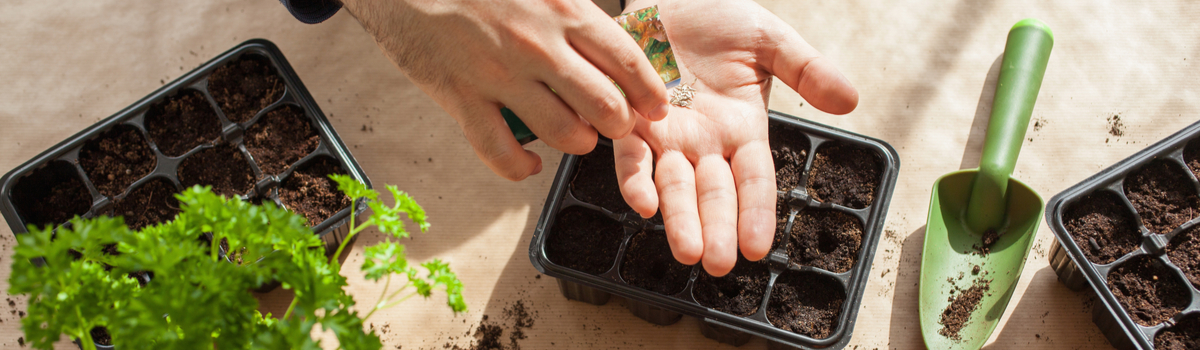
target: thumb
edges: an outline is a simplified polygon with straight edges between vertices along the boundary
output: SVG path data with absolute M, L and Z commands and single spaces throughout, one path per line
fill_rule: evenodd
M 833 114 L 845 114 L 854 110 L 858 103 L 858 92 L 828 59 L 821 56 L 819 52 L 811 46 L 791 27 L 777 17 L 768 13 L 771 18 L 767 24 L 768 29 L 763 31 L 757 55 L 762 63 L 763 68 L 777 77 L 807 100 L 814 108 Z

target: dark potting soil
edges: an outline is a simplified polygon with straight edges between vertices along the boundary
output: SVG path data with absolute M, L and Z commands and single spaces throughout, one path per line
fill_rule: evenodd
M 882 163 L 878 155 L 871 151 L 837 144 L 822 146 L 817 150 L 807 184 L 809 195 L 822 202 L 837 204 L 852 208 L 859 209 L 869 206 L 874 200 L 882 169 Z
M 750 262 L 739 254 L 736 264 L 730 273 L 720 278 L 714 277 L 705 272 L 700 274 L 693 290 L 693 295 L 700 304 L 720 311 L 739 316 L 747 316 L 755 313 L 761 302 L 770 277 L 768 267 L 763 261 Z
M 171 157 L 179 157 L 199 145 L 216 140 L 220 135 L 220 121 L 217 115 L 203 95 L 199 92 L 192 90 L 188 90 L 151 107 L 145 116 L 145 126 L 151 139 L 162 153 Z
M 955 286 L 949 299 L 950 303 L 941 315 L 939 322 L 943 327 L 939 330 L 939 334 L 948 338 L 956 340 L 961 340 L 960 332 L 970 321 L 971 315 L 978 309 L 980 301 L 990 289 L 990 280 L 986 280 L 982 278 L 976 278 L 968 289 L 960 289 Z
M 172 183 L 164 179 L 154 179 L 133 190 L 124 198 L 115 202 L 113 206 L 106 215 L 115 216 L 123 216 L 126 224 L 131 230 L 138 230 L 142 228 L 171 220 L 179 213 L 179 201 L 173 196 L 178 192 Z
M 770 129 L 769 141 L 776 174 L 777 189 L 784 191 L 789 191 L 798 185 L 807 159 L 807 153 L 810 147 L 807 137 L 800 133 L 784 127 Z
M 1141 217 L 1143 224 L 1153 233 L 1167 234 L 1185 222 L 1200 215 L 1200 200 L 1191 181 L 1184 171 L 1171 162 L 1160 160 L 1149 164 L 1133 172 L 1126 179 L 1124 185 L 1125 193 Z
M 246 55 L 215 70 L 209 77 L 209 92 L 230 121 L 240 123 L 250 120 L 256 113 L 282 97 L 285 88 L 282 81 L 274 71 L 266 58 L 254 55 Z
M 1200 139 L 1196 139 L 1189 142 L 1186 146 L 1183 152 L 1183 156 L 1186 164 L 1191 172 L 1198 178 L 1200 178 Z
M 1173 271 L 1155 258 L 1148 256 L 1143 256 L 1128 260 L 1115 268 L 1109 273 L 1107 285 L 1121 305 L 1125 307 L 1132 319 L 1143 326 L 1154 326 L 1167 320 L 1185 308 L 1190 302 L 1190 292 L 1175 276 Z
M 79 163 L 100 193 L 106 196 L 113 197 L 125 191 L 132 183 L 153 171 L 156 164 L 156 157 L 138 130 L 130 127 L 112 129 L 103 133 L 98 137 L 85 143 L 79 152 Z
M 211 185 L 213 193 L 229 197 L 239 196 L 249 192 L 254 182 L 253 172 L 244 155 L 236 148 L 230 145 L 223 145 L 200 151 L 183 160 L 178 169 L 178 177 L 184 188 L 189 188 L 195 185 Z
M 999 240 L 1002 233 L 994 229 L 989 229 L 981 234 L 980 243 L 978 244 L 973 244 L 972 247 L 975 251 L 974 253 L 980 256 L 987 256 L 990 252 L 991 247 Z
M 105 327 L 95 327 L 90 330 L 90 334 L 95 344 L 103 345 L 107 346 L 112 344 L 111 336 L 110 335 Z
M 315 226 L 331 217 L 339 211 L 350 206 L 350 199 L 337 188 L 337 183 L 327 176 L 334 174 L 345 174 L 338 162 L 330 157 L 321 157 L 302 165 L 285 180 L 278 191 L 280 200 L 284 206 L 293 211 L 306 217 L 310 226 Z
M 1200 289 L 1200 255 L 1200 226 L 1194 226 L 1175 236 L 1166 248 L 1167 255 L 1171 262 L 1179 268 L 1193 285 Z
M 545 248 L 547 259 L 559 265 L 594 275 L 598 275 L 609 270 L 615 261 L 617 253 L 624 237 L 623 229 L 620 224 L 601 213 L 576 206 L 567 208 L 559 212 L 551 229 L 551 234 L 547 239 Z
M 642 231 L 632 237 L 620 267 L 620 272 L 623 279 L 632 285 L 666 295 L 673 295 L 679 293 L 687 284 L 690 274 L 691 266 L 681 264 L 673 257 L 665 231 Z
M 246 148 L 257 163 L 265 176 L 282 173 L 289 166 L 315 150 L 320 142 L 320 138 L 310 124 L 302 109 L 290 106 L 282 108 L 269 112 L 248 129 L 244 138 Z
M 1074 241 L 1090 261 L 1099 264 L 1108 264 L 1138 248 L 1142 237 L 1135 216 L 1123 204 L 1116 193 L 1101 191 L 1084 197 L 1067 209 L 1063 217 L 1064 225 Z
M 1154 347 L 1158 350 L 1189 350 L 1200 349 L 1200 316 L 1190 316 L 1175 325 L 1160 332 L 1154 339 Z
M 777 202 L 776 219 L 777 223 L 775 233 L 770 251 L 775 251 L 783 241 L 785 237 L 789 236 L 787 232 L 785 232 L 787 223 L 790 213 L 790 207 L 787 203 L 786 198 L 778 198 Z
M 844 291 L 840 283 L 816 273 L 787 273 L 777 279 L 767 306 L 767 318 L 776 327 L 818 339 L 828 338 L 837 327 L 837 321 L 842 305 L 845 301 Z
M 12 199 L 14 204 L 25 219 L 27 224 L 39 226 L 60 224 L 77 215 L 82 215 L 90 209 L 92 202 L 92 197 L 83 181 L 78 177 L 74 167 L 63 161 L 56 161 L 40 169 L 35 170 L 18 180 L 12 191 Z
M 855 264 L 862 243 L 863 225 L 856 217 L 836 210 L 805 210 L 798 214 L 793 225 L 788 248 L 789 262 L 805 266 L 811 266 L 837 273 L 847 272 Z
M 609 147 L 598 144 L 593 151 L 581 157 L 574 177 L 571 182 L 571 192 L 579 200 L 596 205 L 616 213 L 630 212 L 632 210 L 625 201 L 620 191 L 616 175 L 613 150 Z

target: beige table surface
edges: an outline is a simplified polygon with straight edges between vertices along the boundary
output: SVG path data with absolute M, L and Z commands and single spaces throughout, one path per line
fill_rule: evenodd
M 434 229 L 408 242 L 411 259 L 423 261 L 437 256 L 449 261 L 465 283 L 470 312 L 453 316 L 440 300 L 414 300 L 370 319 L 378 329 L 388 324 L 387 348 L 441 348 L 445 345 L 471 345 L 466 334 L 485 314 L 500 322 L 503 309 L 521 300 L 535 312 L 535 324 L 519 344 L 525 349 L 562 348 L 732 348 L 701 337 L 692 318 L 667 327 L 653 326 L 630 315 L 618 297 L 603 307 L 568 301 L 560 295 L 553 278 L 539 277 L 527 258 L 528 242 L 562 154 L 537 142 L 529 147 L 543 157 L 547 171 L 518 183 L 509 182 L 492 174 L 474 155 L 454 121 L 403 76 L 380 53 L 373 41 L 344 10 L 321 25 L 304 25 L 293 19 L 276 1 L 182 1 L 116 0 L 63 2 L 7 0 L 0 9 L 0 170 L 7 171 L 74 133 L 115 112 L 221 52 L 249 38 L 269 38 L 279 46 L 375 184 L 394 184 L 412 193 L 429 212 Z M 772 109 L 882 139 L 898 149 L 902 166 L 886 222 L 887 235 L 880 241 L 849 349 L 921 349 L 917 320 L 917 275 L 931 183 L 943 173 L 977 166 L 995 73 L 1008 28 L 1020 18 L 1039 17 L 1053 28 L 1057 39 L 1034 116 L 1044 126 L 1030 129 L 1015 175 L 1048 197 L 1193 122 L 1199 114 L 1200 4 L 1189 1 L 936 1 L 763 1 L 763 5 L 795 27 L 809 42 L 837 63 L 862 94 L 860 108 L 846 116 L 826 115 L 804 104 L 798 95 L 777 82 L 769 103 Z M 1092 322 L 1084 295 L 1066 290 L 1046 263 L 1053 236 L 1043 223 L 1008 312 L 990 342 L 989 349 L 1089 349 L 1110 347 Z M 350 276 L 350 289 L 361 303 L 376 297 L 380 286 L 362 280 L 358 271 L 361 247 L 379 238 L 369 233 L 356 245 L 342 273 Z M 0 313 L 0 347 L 14 348 L 20 335 L 16 313 L 25 300 L 7 295 L 18 303 Z M 6 290 L 13 238 L 6 224 L 0 230 L 0 286 Z M 260 298 L 269 310 L 287 304 L 287 295 L 277 293 Z M 1124 136 L 1111 136 L 1106 118 L 1118 114 L 1124 124 Z M 766 343 L 758 338 L 743 348 L 762 349 Z

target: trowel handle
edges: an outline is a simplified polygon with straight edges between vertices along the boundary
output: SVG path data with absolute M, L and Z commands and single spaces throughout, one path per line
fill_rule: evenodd
M 1004 223 L 1007 206 L 1007 193 L 1008 183 L 1018 157 L 1044 75 L 1054 39 L 1050 28 L 1038 19 L 1029 18 L 1020 21 L 1011 28 L 1008 35 L 988 129 L 978 174 L 973 183 L 966 217 L 969 228 L 976 232 L 1000 228 Z

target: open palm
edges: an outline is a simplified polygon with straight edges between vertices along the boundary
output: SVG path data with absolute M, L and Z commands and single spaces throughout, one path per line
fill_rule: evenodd
M 622 194 L 631 207 L 647 218 L 661 208 L 674 258 L 687 265 L 702 262 L 705 269 L 714 276 L 726 275 L 736 263 L 738 246 L 746 258 L 755 262 L 768 254 L 775 229 L 776 184 L 768 140 L 767 105 L 772 76 L 777 76 L 819 110 L 837 114 L 849 113 L 857 106 L 858 93 L 827 59 L 805 42 L 793 28 L 754 2 L 739 0 L 661 0 L 630 3 L 629 10 L 657 5 L 684 80 L 697 90 L 691 108 L 672 107 L 666 119 L 654 122 L 640 119 L 631 134 L 614 142 L 616 167 Z

